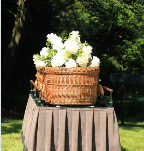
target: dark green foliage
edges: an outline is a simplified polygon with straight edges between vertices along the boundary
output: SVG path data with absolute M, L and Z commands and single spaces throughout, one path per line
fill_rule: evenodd
M 80 32 L 82 43 L 85 39 L 93 48 L 93 54 L 99 57 L 101 61 L 100 69 L 100 77 L 102 80 L 101 84 L 109 87 L 113 86 L 109 79 L 111 72 L 119 72 L 133 74 L 144 74 L 144 5 L 143 1 L 139 0 L 131 0 L 133 1 L 125 0 L 84 0 L 86 1 L 80 0 L 75 1 L 73 0 L 59 0 L 61 1 L 53 0 L 48 1 L 46 0 L 41 1 L 39 0 L 27 1 L 26 10 L 27 10 L 29 6 L 28 16 L 27 29 L 22 37 L 23 45 L 22 50 L 18 57 L 18 60 L 12 73 L 10 82 L 8 84 L 6 93 L 2 94 L 2 103 L 6 104 L 7 100 L 11 100 L 18 102 L 17 98 L 5 94 L 11 94 L 18 92 L 26 95 L 28 94 L 30 87 L 29 80 L 32 79 L 34 80 L 36 71 L 33 62 L 33 54 L 39 53 L 43 46 L 45 48 L 46 38 L 47 34 L 51 33 L 55 33 L 63 38 L 68 37 L 68 33 L 69 33 L 73 30 Z M 2 57 L 10 41 L 15 19 L 16 19 L 17 7 L 17 0 L 13 1 L 6 1 L 2 0 L 2 21 L 1 25 L 2 29 L 2 46 L 1 44 L 2 52 Z M 143 92 L 144 88 L 141 88 L 136 91 L 139 92 L 142 98 L 144 96 Z M 23 87 L 24 91 L 20 89 L 20 83 L 25 86 Z M 9 98 L 3 99 L 5 95 Z M 132 95 L 129 92 L 128 95 Z
M 143 111 L 144 111 L 144 102 L 132 101 L 130 101 L 124 100 L 123 104 L 124 110 L 124 118 L 128 115 L 133 115 L 137 113 L 139 113 Z M 120 116 L 121 112 L 120 101 L 114 101 L 114 108 L 117 115 Z
M 129 114 L 130 115 L 142 112 L 144 109 L 144 102 L 140 102 L 134 101 L 133 102 L 129 102 L 125 103 L 124 108 L 126 113 L 127 111 Z
M 101 0 L 83 1 L 79 0 L 74 3 L 69 3 L 69 7 L 63 7 L 63 13 L 59 12 L 60 21 L 57 30 L 58 34 L 60 31 L 64 37 L 67 33 L 72 30 L 79 30 L 81 35 L 82 40 L 86 39 L 91 46 L 93 46 L 94 54 L 100 57 L 101 63 L 101 71 L 100 76 L 106 84 L 109 80 L 109 76 L 111 72 L 120 72 L 134 74 L 144 74 L 144 69 L 143 71 L 144 63 L 144 14 L 144 6 L 142 2 L 138 1 L 132 1 L 130 2 L 126 1 L 110 0 L 106 1 Z

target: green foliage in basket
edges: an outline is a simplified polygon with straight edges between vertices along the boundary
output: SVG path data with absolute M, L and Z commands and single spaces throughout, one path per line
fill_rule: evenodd
M 33 60 L 37 68 L 38 67 L 42 68 L 45 67 L 85 67 L 89 66 L 94 67 L 99 67 L 100 63 L 100 59 L 95 56 L 92 57 L 92 50 L 93 48 L 85 41 L 83 44 L 80 40 L 80 38 L 79 31 L 72 31 L 69 35 L 68 39 L 66 39 L 62 40 L 62 38 L 57 36 L 57 35 L 52 33 L 47 35 L 46 47 L 43 47 L 41 51 L 40 50 L 40 55 L 38 54 L 34 54 L 33 56 Z

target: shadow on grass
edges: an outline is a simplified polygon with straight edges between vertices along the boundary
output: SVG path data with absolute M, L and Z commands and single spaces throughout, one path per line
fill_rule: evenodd
M 17 121 L 19 122 L 15 121 L 13 122 L 2 122 L 1 127 L 1 134 L 6 134 L 15 133 L 19 133 L 21 131 L 22 127 L 22 122 Z
M 129 151 L 125 148 L 122 147 L 124 146 L 121 146 L 121 151 Z
M 140 130 L 144 129 L 144 127 L 137 127 L 125 126 L 121 126 L 120 125 L 121 129 L 130 131 L 137 132 L 142 131 Z

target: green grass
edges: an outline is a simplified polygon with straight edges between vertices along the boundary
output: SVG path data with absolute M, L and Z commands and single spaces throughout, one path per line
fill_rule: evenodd
M 140 113 L 138 114 L 133 116 L 129 116 L 125 117 L 125 126 L 119 126 L 119 132 L 121 145 L 122 151 L 144 151 L 144 113 Z M 22 151 L 23 149 L 23 145 L 21 137 L 22 121 L 23 120 L 16 120 L 2 119 L 1 130 L 1 151 Z M 120 123 L 119 119 L 118 122 L 119 123 Z
M 22 151 L 23 149 L 23 145 L 21 137 L 22 121 L 23 120 L 12 120 L 2 119 L 1 128 L 1 151 Z
M 144 128 L 136 127 L 138 128 L 134 127 L 119 127 L 120 140 L 121 144 L 122 151 L 144 151 Z
M 120 139 L 122 151 L 144 151 L 144 112 L 139 113 L 134 115 L 127 115 L 125 118 L 124 116 L 125 126 L 119 126 L 119 129 Z M 120 120 L 118 120 L 118 124 L 121 124 Z

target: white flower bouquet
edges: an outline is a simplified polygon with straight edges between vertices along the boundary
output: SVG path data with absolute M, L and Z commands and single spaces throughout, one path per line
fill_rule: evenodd
M 57 36 L 57 35 L 52 33 L 47 35 L 46 47 L 42 48 L 40 54 L 33 54 L 33 60 L 36 66 L 37 71 L 35 84 L 36 84 L 40 91 L 40 96 L 46 101 L 51 104 L 64 105 L 90 105 L 95 104 L 97 95 L 98 85 L 100 59 L 95 56 L 92 57 L 92 48 L 87 42 L 83 43 L 80 40 L 80 36 L 78 31 L 72 31 L 69 35 L 69 39 L 62 40 L 62 38 Z
M 64 67 L 68 68 L 73 67 L 89 67 L 87 66 L 94 67 L 99 67 L 100 63 L 100 59 L 95 56 L 92 57 L 92 49 L 93 49 L 87 42 L 83 43 L 80 40 L 80 38 L 79 31 L 73 31 L 69 34 L 69 38 L 65 40 L 62 40 L 62 38 L 57 36 L 57 35 L 52 33 L 47 35 L 46 47 L 42 48 L 41 52 L 40 50 L 40 55 L 38 54 L 34 54 L 33 57 L 34 64 L 39 68 L 48 67 Z

